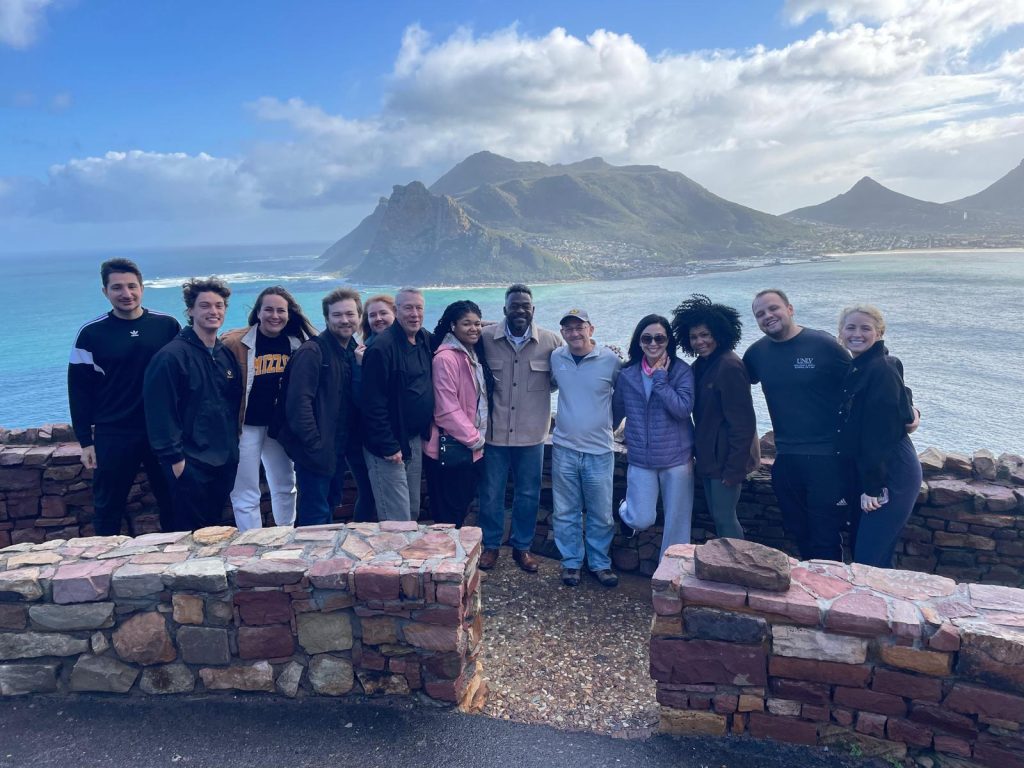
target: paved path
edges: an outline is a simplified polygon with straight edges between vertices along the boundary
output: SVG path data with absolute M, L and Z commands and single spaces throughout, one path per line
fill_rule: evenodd
M 631 768 L 776 768 L 780 766 L 869 768 L 869 762 L 846 760 L 822 750 L 760 743 L 747 739 L 687 739 L 659 736 L 644 740 L 617 739 L 596 734 L 562 731 L 403 703 L 346 703 L 324 699 L 288 700 L 265 696 L 207 696 L 192 698 L 123 698 L 80 696 L 62 699 L 43 697 L 0 700 L 0 766 L 23 768 L 64 766 L 118 768 L 213 766 L 220 768 L 475 768 L 479 766 L 508 766 L 512 768 L 598 768 L 620 766 Z

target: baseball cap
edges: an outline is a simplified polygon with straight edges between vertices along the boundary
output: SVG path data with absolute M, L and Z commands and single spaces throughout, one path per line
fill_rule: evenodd
M 559 322 L 560 325 L 564 323 L 566 319 L 573 318 L 578 319 L 586 323 L 590 323 L 589 315 L 585 310 L 578 308 L 573 308 L 563 313 L 563 314 Z

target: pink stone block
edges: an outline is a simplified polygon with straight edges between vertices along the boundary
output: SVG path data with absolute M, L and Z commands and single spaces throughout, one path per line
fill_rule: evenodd
M 767 657 L 764 647 L 703 640 L 686 640 L 653 638 L 650 643 L 650 671 L 652 679 L 664 683 L 705 684 L 747 686 L 767 686 Z
M 292 615 L 290 600 L 286 593 L 276 591 L 247 591 L 235 593 L 234 602 L 239 610 L 239 615 L 245 624 L 252 625 L 287 624 L 291 621 Z
M 813 596 L 825 599 L 831 599 L 850 592 L 853 588 L 848 579 L 838 577 L 829 573 L 823 573 L 816 570 L 810 570 L 806 567 L 795 567 L 791 573 L 792 579 L 800 584 Z
M 107 560 L 72 563 L 60 566 L 52 580 L 53 598 L 55 603 L 66 604 L 105 600 L 108 596 L 113 571 L 127 562 L 123 557 Z
M 842 595 L 833 601 L 827 612 L 825 623 L 826 628 L 840 632 L 865 636 L 889 635 L 888 608 L 885 600 L 879 596 L 864 592 L 855 592 Z
M 680 563 L 678 558 L 665 557 L 661 561 L 651 579 L 652 590 L 661 591 L 670 587 L 677 577 L 681 576 Z
M 454 557 L 456 553 L 456 544 L 447 533 L 433 532 L 425 534 L 398 551 L 405 558 L 427 559 L 431 557 Z
M 860 733 L 879 738 L 884 738 L 885 734 L 885 727 L 888 718 L 884 715 L 870 712 L 859 712 L 857 716 L 855 730 Z
M 378 524 L 381 532 L 414 532 L 419 530 L 419 524 L 415 521 L 382 521 Z
M 307 573 L 310 582 L 314 587 L 324 589 L 345 590 L 349 589 L 349 574 L 355 565 L 355 561 L 343 557 L 315 561 L 310 567 Z
M 406 643 L 417 647 L 434 651 L 455 651 L 460 650 L 460 642 L 464 636 L 460 626 L 449 626 L 419 623 L 408 623 L 402 629 Z
M 922 633 L 922 619 L 920 613 L 915 604 L 907 600 L 893 598 L 890 602 L 890 623 L 893 634 L 897 637 L 914 640 L 920 637 Z
M 154 552 L 135 555 L 130 558 L 129 562 L 133 564 L 145 565 L 152 564 L 171 564 L 187 560 L 189 552 Z
M 462 581 L 465 575 L 465 569 L 466 563 L 447 560 L 439 563 L 434 569 L 432 575 L 433 581 L 438 582 L 445 582 Z
M 304 576 L 308 566 L 304 561 L 295 559 L 289 560 L 263 560 L 253 561 L 239 567 L 234 577 L 236 585 L 240 587 L 273 586 L 278 586 L 298 583 Z
M 461 625 L 464 615 L 461 606 L 450 606 L 438 604 L 422 610 L 413 611 L 411 618 L 416 621 L 431 624 L 435 624 L 445 626 L 456 626 Z
M 699 580 L 696 576 L 686 575 L 680 581 L 680 593 L 686 605 L 703 605 L 728 609 L 743 608 L 746 604 L 747 590 L 742 587 L 725 583 Z
M 939 626 L 935 633 L 929 639 L 928 644 L 929 648 L 937 651 L 954 652 L 960 649 L 961 641 L 959 629 L 949 622 L 946 622 Z
M 360 600 L 398 600 L 400 596 L 400 572 L 398 568 L 393 566 L 367 564 L 361 563 L 356 566 L 354 575 L 356 594 Z
M 225 557 L 229 557 L 250 558 L 255 556 L 258 549 L 256 545 L 229 545 L 222 550 L 221 554 Z
M 423 595 L 422 577 L 418 571 L 408 570 L 402 568 L 400 576 L 400 586 L 403 599 L 416 600 L 422 599 Z
M 669 616 L 682 614 L 683 601 L 674 594 L 661 592 L 655 592 L 652 597 L 653 605 L 655 613 L 662 616 Z
M 436 590 L 436 602 L 444 605 L 453 606 L 461 606 L 464 596 L 464 588 L 462 583 L 442 583 L 437 585 Z
M 785 618 L 794 623 L 809 626 L 818 626 L 821 619 L 821 611 L 818 601 L 798 584 L 794 583 L 787 592 L 779 593 L 760 590 L 750 590 L 748 600 L 749 607 L 755 611 L 769 613 Z

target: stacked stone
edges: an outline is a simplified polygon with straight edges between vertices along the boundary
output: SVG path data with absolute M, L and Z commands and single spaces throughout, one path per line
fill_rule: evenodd
M 187 693 L 195 691 L 276 691 L 284 695 L 415 694 L 467 708 L 480 707 L 486 694 L 478 658 L 482 632 L 477 564 L 481 538 L 479 529 L 386 522 L 299 528 L 263 528 L 240 533 L 233 527 L 212 527 L 189 533 L 157 533 L 135 537 L 90 537 L 13 545 L 0 550 L 0 696 L 75 691 L 151 694 Z
M 1024 457 L 978 450 L 972 457 L 944 453 L 931 447 L 920 455 L 926 476 L 915 511 L 897 548 L 897 567 L 939 574 L 956 580 L 1024 586 Z M 81 467 L 79 445 L 68 442 L 70 426 L 52 425 L 34 430 L 0 430 L 0 546 L 92 535 L 91 473 Z M 748 539 L 794 554 L 795 545 L 786 537 L 770 480 L 771 457 L 745 485 L 737 510 Z M 651 575 L 657 568 L 663 527 L 659 524 L 631 538 L 616 534 L 610 554 L 617 569 Z M 130 530 L 137 534 L 158 529 L 155 501 L 140 473 L 129 497 Z M 558 559 L 551 521 L 550 449 L 548 445 L 541 494 L 541 503 L 533 551 Z M 700 543 L 715 536 L 700 485 L 695 490 L 693 540 Z M 616 450 L 613 509 L 625 496 L 627 461 L 625 448 L 619 443 Z M 349 482 L 334 520 L 351 520 L 355 490 Z M 263 507 L 265 524 L 272 524 L 269 495 L 264 489 Z M 225 509 L 224 522 L 232 521 L 230 509 Z M 510 483 L 506 503 L 510 506 L 512 487 Z
M 925 766 L 936 754 L 965 768 L 974 765 L 1007 767 L 1024 766 L 1024 591 L 997 585 L 959 584 L 945 577 L 821 561 L 800 562 L 757 544 L 725 539 L 702 545 L 671 546 L 652 580 L 654 610 L 650 654 L 651 675 L 656 680 L 662 731 L 680 734 L 740 734 L 810 745 L 827 745 L 870 756 L 901 760 L 909 755 Z

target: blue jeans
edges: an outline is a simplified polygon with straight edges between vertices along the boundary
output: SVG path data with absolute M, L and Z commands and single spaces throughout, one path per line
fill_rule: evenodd
M 884 568 L 891 568 L 895 549 L 905 525 L 913 511 L 920 489 L 922 477 L 922 468 L 910 436 L 905 436 L 886 460 L 888 475 L 886 486 L 889 492 L 889 501 L 879 509 L 869 513 L 860 512 L 855 535 L 853 562 Z M 850 501 L 859 506 L 859 493 L 855 493 Z
M 332 523 L 334 511 L 341 499 L 341 481 L 344 477 L 344 455 L 339 455 L 337 465 L 339 470 L 334 476 L 324 475 L 313 472 L 299 464 L 295 463 L 295 473 L 298 492 L 297 512 L 295 523 L 295 527 Z
M 561 554 L 563 567 L 581 569 L 584 557 L 584 539 L 587 563 L 592 572 L 611 568 L 609 551 L 614 531 L 612 504 L 614 453 L 589 454 L 554 444 L 552 448 L 552 487 L 554 506 L 553 518 L 555 542 Z M 583 513 L 585 507 L 586 511 L 585 524 Z
M 536 526 L 539 503 L 544 452 L 544 445 L 510 447 L 487 444 L 484 451 L 483 470 L 479 487 L 480 508 L 478 518 L 483 534 L 483 547 L 489 549 L 500 548 L 504 527 L 504 519 L 506 488 L 510 469 L 512 473 L 514 492 L 512 511 L 510 544 L 514 549 L 528 550 L 532 547 Z
M 664 525 L 659 560 L 668 547 L 674 544 L 690 544 L 694 490 L 692 461 L 678 466 L 658 469 L 650 469 L 630 465 L 627 470 L 627 484 L 626 501 L 635 521 L 643 521 L 634 526 L 642 531 L 656 522 L 656 508 L 660 490 L 664 511 Z

